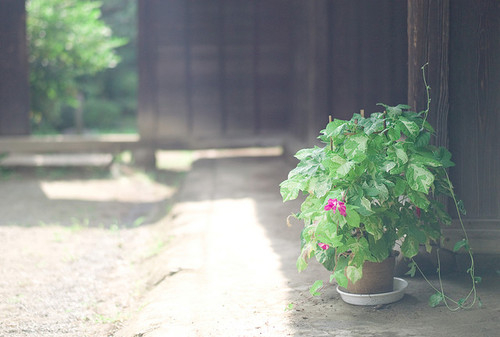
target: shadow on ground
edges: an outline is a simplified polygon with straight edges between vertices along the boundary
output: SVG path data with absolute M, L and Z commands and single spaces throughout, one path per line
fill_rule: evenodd
M 131 228 L 156 222 L 166 215 L 173 202 L 173 198 L 186 172 L 163 170 L 156 170 L 145 173 L 127 166 L 116 165 L 111 168 L 29 168 L 24 167 L 3 169 L 0 190 L 2 197 L 0 226 L 17 226 L 28 227 L 54 225 L 66 227 Z
M 494 336 L 498 327 L 497 318 L 500 312 L 500 296 L 496 287 L 500 279 L 498 275 L 485 276 L 479 291 L 484 307 L 453 313 L 443 307 L 429 308 L 426 301 L 433 291 L 421 278 L 409 279 L 408 293 L 400 302 L 380 307 L 357 307 L 342 302 L 333 285 L 326 286 L 321 297 L 311 297 L 307 289 L 317 279 L 328 280 L 328 275 L 318 264 L 311 264 L 305 272 L 298 274 L 295 268 L 295 261 L 299 251 L 300 224 L 286 225 L 287 216 L 298 209 L 299 202 L 282 204 L 278 186 L 292 166 L 282 157 L 265 158 L 232 158 L 198 160 L 187 177 L 177 203 L 164 222 L 165 235 L 173 237 L 171 244 L 151 262 L 158 269 L 149 276 L 155 281 L 141 308 L 116 336 L 376 336 Z M 469 291 L 464 276 L 451 274 L 443 281 L 447 290 L 460 296 Z

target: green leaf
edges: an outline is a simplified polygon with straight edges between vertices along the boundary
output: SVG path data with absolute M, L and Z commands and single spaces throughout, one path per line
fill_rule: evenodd
M 347 138 L 344 144 L 344 153 L 346 158 L 360 162 L 362 159 L 366 158 L 365 154 L 367 149 L 367 145 L 368 137 L 362 134 L 357 134 L 351 136 Z
M 440 292 L 436 292 L 435 294 L 431 295 L 428 302 L 429 306 L 434 307 L 435 307 L 441 303 L 444 299 L 444 297 L 442 293 Z
M 435 159 L 442 163 L 443 167 L 447 168 L 455 165 L 451 160 L 451 154 L 446 148 L 442 147 L 440 147 L 437 151 L 433 153 Z
M 405 237 L 403 242 L 401 246 L 401 251 L 404 256 L 409 258 L 413 257 L 417 255 L 419 250 L 419 241 L 414 237 L 410 235 L 409 235 Z
M 283 202 L 296 199 L 298 195 L 302 188 L 303 184 L 301 180 L 298 179 L 300 178 L 292 177 L 294 178 L 283 181 L 280 185 L 280 193 L 283 199 Z
M 341 165 L 337 171 L 339 177 L 343 177 L 347 175 L 351 170 L 354 166 L 354 162 L 348 161 Z
M 417 266 L 415 262 L 416 261 L 411 261 L 408 265 L 409 269 L 410 267 L 409 271 L 406 272 L 405 275 L 409 275 L 410 277 L 414 277 L 416 272 L 416 268 Z
M 348 247 L 352 252 L 353 257 L 352 258 L 351 263 L 360 266 L 362 266 L 364 261 L 368 259 L 370 256 L 369 244 L 366 238 L 365 237 L 361 237 L 358 239 L 352 238 L 352 241 L 349 241 Z
M 418 147 L 424 147 L 428 145 L 430 141 L 431 135 L 429 132 L 422 132 L 417 138 L 415 141 L 415 146 Z
M 387 188 L 384 184 L 380 184 L 376 182 L 374 184 L 375 189 L 376 188 L 379 201 L 382 202 L 388 199 L 389 195 L 389 192 Z
M 323 286 L 323 281 L 321 280 L 317 280 L 311 287 L 309 291 L 312 296 L 320 296 L 321 294 L 318 290 L 322 288 Z
M 312 192 L 316 197 L 320 198 L 327 194 L 330 190 L 332 186 L 332 181 L 327 177 L 316 177 L 312 179 L 311 180 L 309 184 L 309 191 L 313 191 Z
M 424 167 L 414 164 L 408 165 L 406 179 L 408 184 L 413 190 L 427 194 L 429 190 L 434 181 L 434 175 L 428 170 Z
M 320 214 L 324 211 L 323 206 L 320 199 L 319 199 L 312 195 L 309 195 L 306 199 L 302 204 L 300 210 L 301 210 L 300 214 L 297 218 L 304 220 L 311 220 L 308 222 L 311 222 Z
M 359 214 L 363 215 L 364 216 L 368 216 L 373 213 L 372 209 L 371 208 L 371 204 L 369 200 L 365 197 L 362 197 L 360 200 L 360 207 L 358 210 Z
M 439 167 L 443 166 L 441 162 L 437 160 L 430 156 L 426 156 L 417 154 L 413 154 L 410 158 L 410 163 L 413 163 L 419 165 L 424 165 L 434 167 Z
M 437 216 L 438 219 L 442 222 L 447 225 L 451 224 L 452 219 L 450 215 L 446 212 L 446 208 L 443 204 L 436 200 L 431 200 L 431 206 Z
M 326 216 L 324 216 L 319 220 L 315 220 L 318 222 L 315 233 L 315 236 L 318 241 L 329 244 L 329 245 L 333 244 L 333 241 L 336 234 L 336 224 L 328 220 Z
M 457 202 L 457 206 L 459 210 L 462 215 L 466 215 L 467 212 L 466 211 L 464 204 L 462 200 L 460 200 Z
M 455 243 L 455 244 L 453 248 L 453 252 L 458 252 L 462 247 L 467 251 L 471 250 L 470 249 L 468 241 L 465 239 L 464 239 Z
M 343 269 L 341 270 L 336 270 L 334 274 L 335 279 L 338 285 L 345 288 L 348 286 L 348 279 L 345 274 Z
M 381 168 L 383 171 L 388 172 L 395 167 L 396 167 L 396 163 L 392 161 L 388 161 L 386 162 L 385 162 Z
M 306 149 L 302 149 L 297 152 L 294 156 L 296 158 L 301 161 L 311 156 L 314 150 L 314 148 L 308 148 Z
M 405 192 L 407 183 L 401 178 L 397 177 L 393 180 L 395 180 L 394 195 L 395 196 L 397 197 L 401 195 Z
M 424 125 L 423 123 L 424 128 L 432 134 L 435 134 L 435 130 L 434 129 L 429 122 L 425 121 Z
M 353 283 L 355 283 L 362 278 L 362 267 L 349 266 L 346 268 L 346 272 L 345 272 L 348 279 Z
M 334 137 L 342 133 L 344 129 L 347 122 L 347 121 L 337 119 L 333 119 L 335 120 L 331 122 L 326 126 L 326 128 L 324 131 L 325 136 L 330 137 Z
M 335 264 L 335 250 L 331 248 L 326 250 L 321 249 L 317 249 L 315 252 L 315 256 L 318 262 L 324 266 L 326 270 L 332 271 L 334 270 Z
M 427 210 L 430 204 L 429 200 L 427 198 L 425 193 L 419 192 L 413 190 L 409 190 L 408 192 L 408 196 L 411 202 L 418 207 L 424 210 Z
M 364 222 L 366 231 L 372 235 L 374 235 L 373 236 L 375 240 L 379 240 L 383 235 L 383 224 L 382 220 L 379 216 L 375 215 L 368 217 L 365 218 Z
M 375 132 L 379 132 L 383 130 L 384 128 L 384 119 L 374 118 L 364 120 L 367 121 L 363 124 L 365 133 L 368 135 L 370 135 Z
M 404 164 L 408 162 L 408 158 L 407 154 L 403 148 L 404 147 L 400 144 L 402 143 L 398 143 L 393 146 L 395 153 L 401 164 Z
M 404 133 L 408 136 L 417 136 L 419 133 L 419 128 L 417 124 L 405 118 L 401 117 L 400 120 L 403 124 L 408 132 L 404 132 L 406 130 L 403 130 L 403 133 Z
M 318 159 L 319 158 L 323 155 L 324 150 L 325 149 L 320 147 L 316 146 L 314 148 L 300 149 L 295 155 L 296 158 L 300 161 L 302 161 L 308 158 Z
M 306 269 L 308 265 L 305 259 L 302 254 L 301 254 L 297 260 L 296 265 L 298 272 L 301 272 Z
M 322 163 L 323 166 L 329 171 L 331 175 L 334 173 L 333 176 L 335 176 L 339 167 L 346 162 L 346 160 L 338 155 L 337 154 L 333 154 L 331 155 L 327 155 L 327 156 Z
M 346 288 L 348 284 L 348 280 L 345 274 L 345 269 L 348 263 L 348 259 L 342 256 L 341 256 L 339 257 L 338 258 L 337 265 L 335 271 L 333 275 L 338 285 L 342 287 Z
M 347 205 L 346 210 L 346 218 L 347 224 L 351 227 L 359 227 L 360 223 L 360 215 L 349 205 Z
M 400 139 L 401 137 L 401 133 L 399 129 L 395 127 L 391 127 L 393 128 L 389 128 L 387 134 L 388 132 L 389 139 L 392 141 L 396 141 Z
M 405 110 L 410 110 L 412 107 L 406 104 L 399 104 L 395 107 Z
M 377 103 L 377 105 L 382 106 L 384 107 L 388 114 L 390 118 L 394 118 L 401 115 L 403 111 L 402 110 L 401 105 L 396 106 L 394 107 L 381 103 Z

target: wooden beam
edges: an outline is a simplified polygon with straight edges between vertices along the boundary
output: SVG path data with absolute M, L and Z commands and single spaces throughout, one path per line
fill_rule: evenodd
M 138 93 L 138 111 L 137 118 L 138 128 L 144 142 L 154 147 L 154 143 L 157 136 L 157 130 L 159 109 L 158 104 L 158 34 L 159 34 L 157 13 L 160 2 L 159 0 L 138 0 L 138 76 L 139 80 Z
M 427 105 L 426 89 L 423 81 L 422 66 L 428 63 L 426 74 L 428 84 L 431 88 L 431 100 L 428 120 L 436 131 L 436 137 L 434 143 L 441 146 L 448 146 L 448 126 L 449 100 L 448 86 L 449 70 L 448 56 L 449 42 L 449 0 L 424 0 L 418 1 L 408 0 L 408 104 L 414 108 L 417 112 L 425 110 Z
M 140 139 L 138 135 L 118 135 L 69 135 L 47 136 L 18 136 L 0 137 L 0 153 L 72 153 L 76 152 L 95 153 L 118 153 L 127 150 L 131 150 L 137 148 L 140 144 Z
M 0 114 L 0 135 L 24 135 L 29 134 L 30 130 L 29 111 L 29 94 L 27 50 L 26 35 L 26 20 L 25 1 L 21 0 L 2 0 L 0 3 Z

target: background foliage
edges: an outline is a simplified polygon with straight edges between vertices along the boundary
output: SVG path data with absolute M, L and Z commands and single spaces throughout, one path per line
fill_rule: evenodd
M 29 49 L 32 127 L 34 133 L 73 132 L 76 124 L 82 126 L 75 117 L 79 111 L 86 129 L 97 129 L 101 131 L 121 131 L 125 128 L 132 132 L 134 128 L 133 120 L 136 108 L 136 82 L 135 57 L 136 35 L 136 5 L 134 0 L 116 0 L 94 1 L 72 0 L 27 0 L 27 30 Z

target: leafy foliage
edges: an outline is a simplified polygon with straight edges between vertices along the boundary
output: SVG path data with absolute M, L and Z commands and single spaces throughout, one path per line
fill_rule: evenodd
M 302 232 L 302 251 L 297 262 L 298 271 L 306 269 L 308 259 L 313 256 L 332 273 L 338 284 L 345 287 L 349 278 L 353 283 L 362 277 L 362 266 L 365 261 L 380 262 L 389 257 L 397 241 L 401 243 L 401 253 L 409 259 L 417 254 L 419 245 L 430 247 L 431 243 L 440 239 L 440 224 L 449 224 L 451 220 L 443 205 L 435 198 L 439 195 L 450 195 L 445 168 L 452 166 L 451 155 L 445 148 L 432 146 L 430 142 L 433 129 L 425 119 L 426 115 L 410 111 L 407 105 L 390 106 L 379 104 L 385 108 L 384 112 L 372 113 L 368 118 L 355 113 L 351 120 L 334 120 L 328 124 L 319 137 L 325 146 L 299 150 L 295 156 L 300 162 L 288 175 L 288 179 L 280 184 L 280 191 L 284 201 L 296 199 L 301 193 L 306 197 L 296 217 L 304 221 L 305 226 Z M 323 209 L 330 199 L 342 200 L 346 206 L 346 216 Z M 329 246 L 327 250 L 320 248 L 319 244 Z
M 69 0 L 27 0 L 27 31 L 29 47 L 30 80 L 31 90 L 31 103 L 33 122 L 39 124 L 45 121 L 57 126 L 62 123 L 62 112 L 65 107 L 75 107 L 79 106 L 78 94 L 81 90 L 81 81 L 84 76 L 91 76 L 105 69 L 116 67 L 120 59 L 114 50 L 126 43 L 125 39 L 113 37 L 111 29 L 101 19 L 101 2 L 95 1 Z

